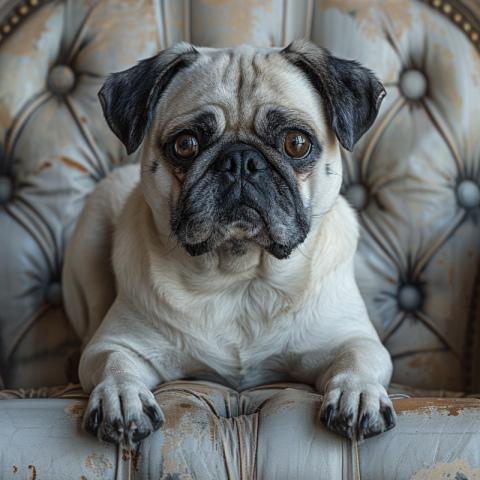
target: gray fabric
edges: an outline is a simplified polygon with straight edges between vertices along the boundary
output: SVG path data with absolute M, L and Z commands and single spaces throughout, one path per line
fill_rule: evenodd
M 99 442 L 82 431 L 81 420 L 89 397 L 74 388 L 58 393 L 68 399 L 0 400 L 0 474 L 2 479 L 31 478 L 43 479 L 88 478 L 156 480 L 170 480 L 184 478 L 199 480 L 289 480 L 294 479 L 351 480 L 374 480 L 395 479 L 433 480 L 440 478 L 459 480 L 480 478 L 480 399 L 392 399 L 399 420 L 395 429 L 357 445 L 327 429 L 317 420 L 323 397 L 306 385 L 288 384 L 269 385 L 238 394 L 226 387 L 208 382 L 183 382 L 166 383 L 155 390 L 155 397 L 165 413 L 166 423 L 160 430 L 143 441 L 137 455 L 115 446 Z M 254 412 L 252 406 L 261 396 L 262 400 Z

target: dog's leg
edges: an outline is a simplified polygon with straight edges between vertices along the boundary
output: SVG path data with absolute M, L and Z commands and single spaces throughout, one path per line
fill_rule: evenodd
M 135 332 L 129 332 L 132 328 L 145 329 L 144 335 L 152 336 L 145 325 L 140 328 L 141 321 L 128 311 L 128 307 L 117 299 L 104 321 L 83 354 L 80 362 L 79 375 L 84 389 L 88 392 L 92 391 L 83 421 L 83 426 L 86 431 L 100 440 L 117 444 L 121 443 L 132 449 L 144 438 L 161 427 L 164 422 L 164 416 L 150 389 L 162 381 L 147 360 L 137 353 L 137 345 L 140 339 Z M 160 350 L 163 345 L 159 342 Z
M 329 428 L 336 431 L 345 436 L 360 441 L 388 430 L 394 427 L 396 423 L 396 415 L 385 388 L 388 384 L 391 375 L 392 367 L 390 356 L 381 343 L 372 340 L 358 341 L 352 346 L 347 346 L 337 357 L 333 364 L 317 382 L 316 388 L 325 392 L 325 398 L 320 414 L 321 421 Z

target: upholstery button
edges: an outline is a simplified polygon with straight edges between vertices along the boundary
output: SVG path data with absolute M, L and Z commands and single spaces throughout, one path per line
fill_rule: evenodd
M 399 305 L 402 310 L 411 311 L 415 310 L 419 308 L 422 302 L 422 296 L 418 288 L 412 285 L 408 285 L 401 286 L 398 296 L 398 301 Z
M 52 90 L 57 94 L 64 94 L 71 90 L 74 85 L 75 81 L 75 76 L 73 70 L 69 66 L 63 65 L 57 65 L 50 70 L 49 77 L 49 85 Z
M 400 78 L 400 88 L 403 94 L 407 99 L 412 100 L 418 100 L 422 98 L 425 94 L 427 90 L 427 80 L 425 76 L 421 71 L 415 69 L 411 69 L 403 72 Z
M 467 209 L 472 209 L 478 207 L 480 203 L 480 188 L 478 184 L 471 180 L 462 180 L 459 184 L 457 188 L 457 198 L 460 205 Z
M 368 194 L 366 189 L 364 185 L 360 184 L 351 184 L 347 189 L 345 193 L 346 198 L 353 207 L 357 210 L 362 210 L 366 206 Z
M 52 305 L 57 306 L 62 304 L 63 302 L 63 298 L 62 294 L 61 285 L 59 282 L 54 282 L 47 287 L 46 294 L 46 298 L 48 302 Z
M 13 182 L 11 178 L 7 176 L 0 176 L 0 206 L 1 204 L 5 204 L 11 199 L 13 192 Z

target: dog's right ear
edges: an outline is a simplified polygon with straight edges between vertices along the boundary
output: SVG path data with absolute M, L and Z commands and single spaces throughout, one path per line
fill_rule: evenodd
M 301 70 L 322 97 L 327 110 L 332 128 L 342 146 L 352 152 L 356 143 L 361 137 L 372 125 L 378 115 L 379 109 L 386 92 L 382 84 L 371 71 L 354 61 L 341 59 L 333 56 L 325 49 L 305 40 L 295 40 L 285 48 L 280 53 Z
M 180 70 L 190 65 L 198 58 L 199 52 L 191 45 L 187 43 L 181 43 L 158 53 L 156 56 L 141 61 L 135 66 L 124 71 L 110 74 L 98 94 L 103 110 L 105 118 L 110 128 L 125 146 L 128 154 L 135 152 L 141 144 L 152 121 L 154 108 L 169 83 Z

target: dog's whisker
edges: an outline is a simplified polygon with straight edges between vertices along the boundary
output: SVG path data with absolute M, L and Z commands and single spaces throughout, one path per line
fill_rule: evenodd
M 164 255 L 158 258 L 164 258 L 174 251 L 180 244 L 178 241 L 177 244 L 169 251 Z
M 140 171 L 141 174 L 151 172 L 155 173 L 154 172 L 156 171 L 156 167 L 154 166 L 152 166 L 149 168 Z
M 304 257 L 311 261 L 312 261 L 314 260 L 310 257 L 306 255 L 300 250 L 299 246 L 295 247 L 295 249 L 299 251 Z

